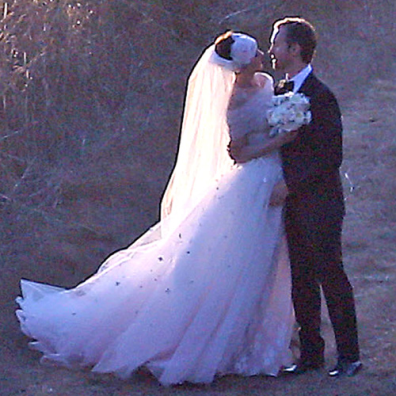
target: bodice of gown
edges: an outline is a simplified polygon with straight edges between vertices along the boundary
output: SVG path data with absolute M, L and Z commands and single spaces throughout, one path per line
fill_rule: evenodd
M 242 88 L 235 86 L 227 114 L 227 120 L 229 127 L 230 139 L 236 140 L 248 134 L 249 144 L 259 143 L 270 139 L 267 119 L 267 112 L 271 105 L 271 99 L 273 92 L 271 84 L 267 84 L 262 88 Z

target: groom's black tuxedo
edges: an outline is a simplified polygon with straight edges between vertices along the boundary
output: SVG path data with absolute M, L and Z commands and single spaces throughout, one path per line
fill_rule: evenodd
M 299 131 L 297 138 L 292 142 L 282 147 L 281 152 L 285 179 L 291 196 L 295 195 L 304 196 L 306 200 L 313 200 L 319 204 L 323 202 L 336 204 L 337 211 L 343 212 L 344 204 L 339 170 L 342 160 L 342 127 L 340 110 L 335 97 L 332 93 L 312 72 L 304 82 L 299 91 L 307 96 L 310 100 L 312 116 L 312 120 L 310 124 L 302 127 Z
M 297 320 L 300 326 L 301 359 L 323 360 L 324 342 L 320 334 L 321 308 L 320 284 L 322 286 L 335 334 L 339 358 L 351 361 L 359 360 L 355 310 L 352 289 L 343 268 L 341 250 L 341 236 L 344 213 L 344 199 L 339 169 L 342 161 L 342 129 L 341 114 L 336 98 L 326 85 L 312 73 L 306 79 L 298 91 L 310 98 L 312 120 L 309 125 L 301 127 L 295 140 L 283 146 L 281 150 L 284 176 L 289 192 L 285 206 L 285 225 L 288 242 L 291 265 L 293 286 L 292 294 Z

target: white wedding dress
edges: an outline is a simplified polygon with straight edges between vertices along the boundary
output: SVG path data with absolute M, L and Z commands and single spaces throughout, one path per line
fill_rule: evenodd
M 250 375 L 263 374 L 276 376 L 281 367 L 290 363 L 289 347 L 293 323 L 289 267 L 281 220 L 281 208 L 268 207 L 268 202 L 273 186 L 281 177 L 281 167 L 278 154 L 274 153 L 242 165 L 234 165 L 218 180 L 214 180 L 212 187 L 180 223 L 162 237 L 147 241 L 159 232 L 158 225 L 143 236 L 144 243 L 137 241 L 129 247 L 110 256 L 94 275 L 74 288 L 69 290 L 25 280 L 21 282 L 22 296 L 17 299 L 20 309 L 16 312 L 23 332 L 34 340 L 31 345 L 43 353 L 43 359 L 58 362 L 67 366 L 89 366 L 96 372 L 113 372 L 122 377 L 126 377 L 139 367 L 146 367 L 165 385 L 185 382 L 209 383 L 218 375 L 232 374 Z M 254 91 L 236 90 L 228 116 L 231 136 L 237 138 L 245 134 L 264 130 L 266 110 L 272 93 L 271 87 Z M 250 139 L 266 139 L 265 134 L 253 134 Z

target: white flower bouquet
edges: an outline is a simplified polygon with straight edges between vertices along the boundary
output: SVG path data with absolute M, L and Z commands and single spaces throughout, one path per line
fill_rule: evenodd
M 271 109 L 267 112 L 267 120 L 272 128 L 270 132 L 271 137 L 275 136 L 280 133 L 290 132 L 296 130 L 302 126 L 308 124 L 311 120 L 310 102 L 308 97 L 301 93 L 286 92 L 286 94 L 273 96 Z

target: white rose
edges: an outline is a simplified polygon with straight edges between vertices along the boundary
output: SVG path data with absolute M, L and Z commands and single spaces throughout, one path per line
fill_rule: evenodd
M 306 117 L 304 112 L 300 111 L 299 111 L 295 113 L 294 121 L 299 125 L 303 125 L 305 122 Z
M 282 96 L 283 95 L 276 95 L 278 96 L 273 96 L 272 99 L 272 105 L 278 107 L 276 106 L 280 106 L 283 103 L 284 99 Z
M 275 109 L 271 109 L 268 113 L 267 116 L 269 124 L 274 126 L 279 124 L 282 118 L 282 115 L 278 108 L 273 108 Z
M 297 104 L 305 105 L 309 104 L 309 100 L 305 95 L 300 93 L 296 93 L 291 99 L 291 101 Z

